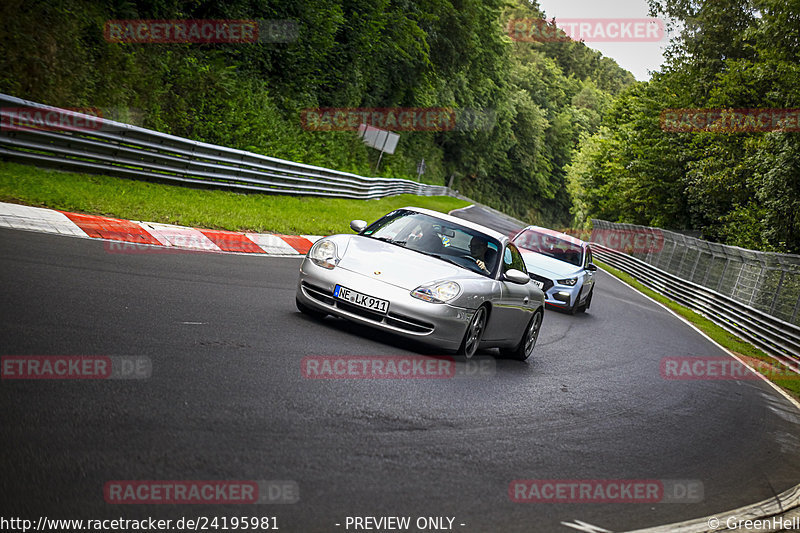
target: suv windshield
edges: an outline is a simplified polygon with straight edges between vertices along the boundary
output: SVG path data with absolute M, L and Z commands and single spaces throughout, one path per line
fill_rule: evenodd
M 398 210 L 383 217 L 365 229 L 361 234 L 368 237 L 381 240 L 450 262 L 468 270 L 487 276 L 493 276 L 497 267 L 500 247 L 500 242 L 481 232 L 424 214 L 405 210 Z
M 582 257 L 583 253 L 582 246 L 564 239 L 545 233 L 530 229 L 524 231 L 514 238 L 514 242 L 519 248 L 535 252 L 578 266 L 582 266 Z

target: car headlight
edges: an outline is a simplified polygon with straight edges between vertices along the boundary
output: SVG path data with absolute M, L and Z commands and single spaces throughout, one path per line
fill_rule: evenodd
M 461 291 L 460 285 L 455 282 L 449 281 L 428 285 L 424 285 L 417 288 L 411 292 L 411 296 L 426 301 L 433 303 L 445 303 L 457 297 Z
M 576 285 L 578 278 L 570 278 L 566 279 L 556 280 L 557 283 L 561 285 L 572 286 Z
M 335 243 L 329 240 L 320 240 L 312 246 L 307 256 L 317 265 L 327 269 L 333 269 L 338 263 L 339 259 Z

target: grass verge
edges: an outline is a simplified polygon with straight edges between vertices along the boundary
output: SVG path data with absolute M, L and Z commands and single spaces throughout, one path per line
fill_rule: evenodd
M 760 372 L 771 381 L 786 391 L 793 397 L 800 400 L 800 376 L 756 347 L 730 333 L 707 318 L 677 303 L 645 286 L 630 275 L 600 261 L 595 258 L 594 263 L 621 280 L 639 291 L 659 302 L 690 322 L 719 344 L 742 358 L 746 363 Z
M 269 233 L 326 235 L 351 231 L 348 224 L 351 219 L 361 219 L 371 222 L 394 209 L 409 205 L 445 212 L 468 205 L 465 201 L 450 197 L 430 197 L 403 195 L 373 200 L 358 200 L 237 193 L 223 190 L 199 189 L 106 176 L 64 172 L 8 162 L 0 162 L 0 201 L 16 203 L 82 213 L 203 228 Z

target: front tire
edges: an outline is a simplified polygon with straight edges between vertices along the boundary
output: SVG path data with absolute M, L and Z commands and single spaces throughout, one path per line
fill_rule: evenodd
M 484 332 L 488 314 L 485 305 L 478 308 L 470 321 L 460 347 L 458 353 L 469 359 L 476 353 Z
M 579 303 L 581 298 L 581 293 L 579 292 L 573 305 L 569 310 L 569 314 L 574 315 L 579 314 L 585 312 L 587 305 L 588 299 L 591 294 L 587 296 L 587 300 L 582 304 Z
M 525 330 L 519 343 L 514 349 L 501 349 L 501 354 L 508 357 L 521 361 L 527 360 L 532 353 L 539 336 L 543 319 L 543 312 L 540 308 L 535 313 Z
M 585 306 L 584 310 L 588 310 L 590 308 L 592 300 L 593 294 L 593 287 L 592 287 L 584 305 Z

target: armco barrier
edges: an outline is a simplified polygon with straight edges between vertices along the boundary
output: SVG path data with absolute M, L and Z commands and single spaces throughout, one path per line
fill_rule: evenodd
M 97 117 L 0 94 L 0 156 L 4 159 L 73 171 L 104 174 L 136 179 L 159 180 L 177 183 L 263 193 L 369 199 L 401 194 L 430 195 L 452 195 L 450 188 L 417 183 L 409 180 L 367 177 L 289 161 L 187 139 Z M 47 124 L 20 123 L 20 115 L 51 117 Z
M 800 373 L 800 327 L 791 324 L 713 290 L 681 278 L 625 253 L 594 243 L 591 248 L 597 258 L 611 266 L 632 276 L 644 285 L 705 316 L 713 322 L 733 334 L 745 339 L 765 352 Z
M 759 251 L 711 242 L 672 231 L 652 227 L 610 222 L 594 219 L 591 240 L 630 255 L 682 279 L 715 291 L 741 303 L 789 323 L 800 326 L 800 255 Z M 640 246 L 641 241 L 652 245 Z

